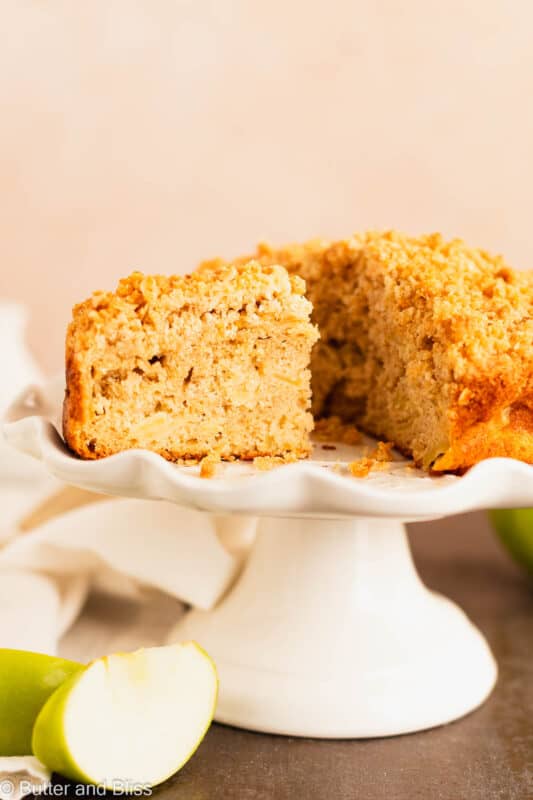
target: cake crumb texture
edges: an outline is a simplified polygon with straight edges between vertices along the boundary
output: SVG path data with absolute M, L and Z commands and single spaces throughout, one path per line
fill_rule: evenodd
M 310 351 L 319 334 L 309 320 L 311 305 L 304 295 L 305 281 L 277 265 L 263 265 L 253 261 L 247 264 L 216 266 L 185 276 L 147 276 L 137 272 L 120 282 L 115 292 L 98 292 L 74 309 L 66 344 L 67 391 L 64 406 L 64 436 L 70 448 L 83 458 L 95 459 L 133 448 L 149 449 L 174 462 L 202 463 L 201 472 L 206 476 L 214 467 L 214 460 L 251 459 L 264 456 L 285 459 L 304 457 L 310 452 L 309 435 L 313 422 L 310 412 Z

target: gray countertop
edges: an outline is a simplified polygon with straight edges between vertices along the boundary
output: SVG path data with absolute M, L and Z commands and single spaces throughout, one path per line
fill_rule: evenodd
M 159 800 L 340 800 L 422 799 L 427 800 L 516 800 L 533 799 L 533 585 L 501 550 L 481 513 L 411 526 L 411 543 L 420 574 L 430 587 L 441 591 L 459 603 L 488 638 L 499 664 L 500 674 L 496 690 L 484 706 L 456 723 L 421 733 L 379 740 L 323 741 L 257 734 L 214 724 L 195 756 L 180 773 L 154 791 Z

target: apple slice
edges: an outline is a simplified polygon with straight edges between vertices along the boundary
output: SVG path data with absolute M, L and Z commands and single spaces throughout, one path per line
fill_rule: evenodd
M 131 791 L 140 786 L 153 786 L 159 784 L 182 767 L 196 750 L 210 726 L 215 710 L 218 687 L 216 668 L 209 656 L 194 642 L 140 650 L 130 654 L 118 654 L 95 660 L 82 672 L 71 677 L 47 700 L 35 723 L 32 742 L 34 754 L 50 769 L 74 780 L 98 785 L 115 791 Z
M 34 652 L 2 648 L 0 652 L 0 756 L 22 756 L 31 754 L 32 729 L 38 713 L 48 698 L 68 677 L 82 669 L 82 665 L 75 662 Z

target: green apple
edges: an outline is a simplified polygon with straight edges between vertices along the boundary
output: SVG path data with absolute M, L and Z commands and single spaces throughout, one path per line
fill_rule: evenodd
M 33 724 L 38 714 L 47 699 L 67 678 L 81 669 L 82 665 L 72 661 L 33 652 L 10 649 L 0 649 L 0 756 L 11 756 L 30 755 Z
M 45 703 L 35 723 L 32 742 L 33 752 L 48 768 L 68 778 L 120 791 L 126 791 L 159 784 L 182 767 L 196 750 L 210 726 L 214 714 L 218 690 L 218 680 L 215 665 L 206 653 L 193 641 L 180 644 L 144 649 L 129 654 L 120 653 L 93 661 L 85 670 L 70 677 Z
M 533 574 L 533 509 L 514 509 L 510 510 L 494 510 L 490 512 L 490 517 L 501 541 L 517 562 Z

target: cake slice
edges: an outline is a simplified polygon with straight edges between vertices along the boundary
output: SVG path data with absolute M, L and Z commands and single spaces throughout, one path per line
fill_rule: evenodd
M 334 243 L 322 240 L 276 249 L 261 244 L 255 257 L 263 264 L 280 263 L 307 281 L 307 295 L 314 305 L 313 320 L 319 326 L 321 338 L 314 348 L 311 362 L 314 417 L 334 415 L 353 422 L 371 434 L 391 441 L 421 467 L 435 471 L 463 471 L 487 456 L 507 456 L 533 463 L 533 273 L 514 271 L 499 257 L 468 247 L 460 240 L 446 241 L 438 234 L 413 238 L 393 232 L 370 233 Z
M 74 309 L 66 340 L 66 396 L 64 406 L 64 436 L 70 448 L 83 458 L 95 459 L 133 448 L 147 448 L 170 460 L 188 463 L 210 456 L 226 459 L 272 456 L 291 459 L 307 456 L 309 449 L 308 435 L 313 423 L 310 408 L 310 373 L 308 369 L 311 349 L 319 334 L 309 320 L 311 305 L 304 296 L 305 282 L 280 266 L 253 263 L 209 269 L 184 277 L 145 276 L 138 272 L 121 281 L 115 293 L 97 293 Z

